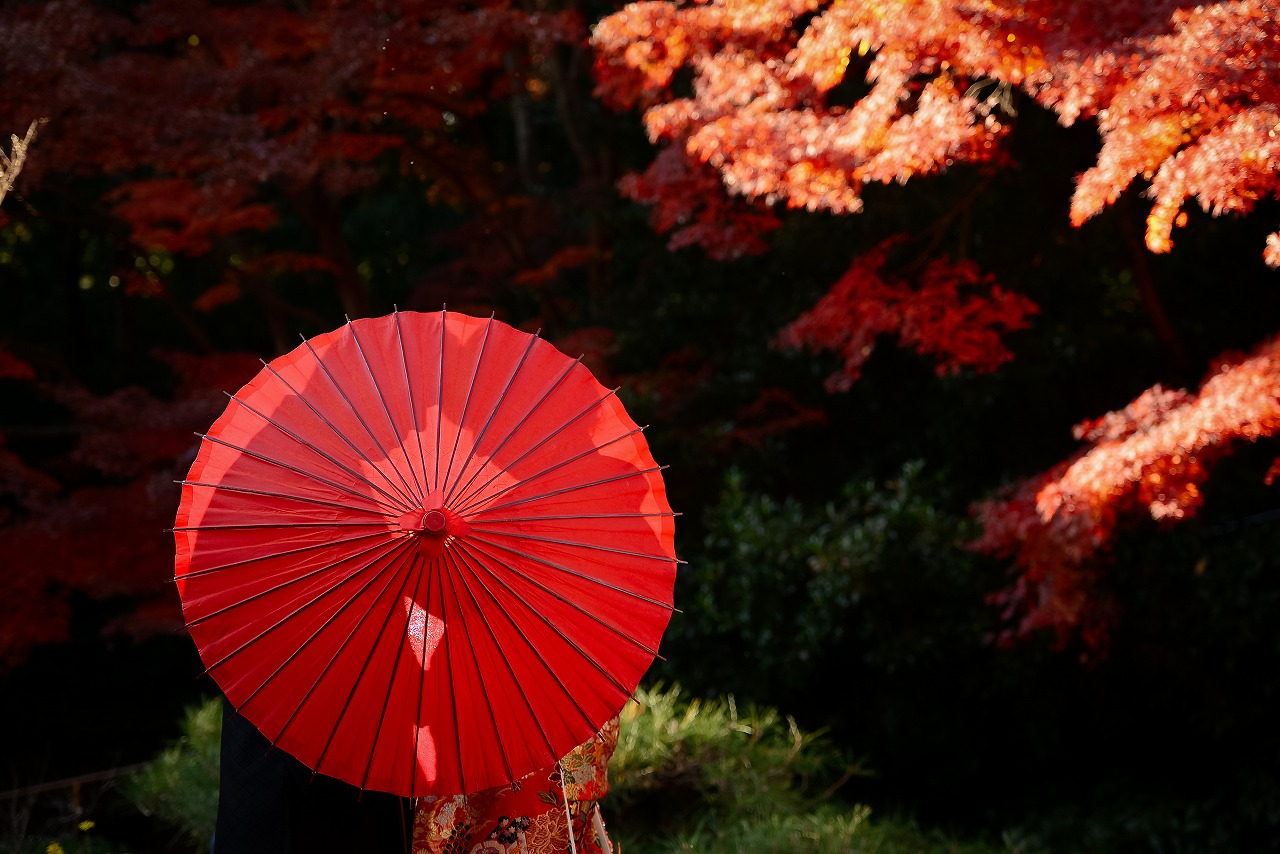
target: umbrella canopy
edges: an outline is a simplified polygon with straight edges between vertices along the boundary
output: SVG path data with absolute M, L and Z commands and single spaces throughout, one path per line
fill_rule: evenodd
M 233 705 L 271 741 L 316 771 L 367 789 L 411 796 L 466 793 L 512 781 L 553 762 L 592 735 L 623 706 L 652 661 L 670 616 L 675 569 L 674 526 L 661 475 L 642 434 L 613 392 L 604 389 L 584 366 L 542 340 L 500 322 L 444 313 L 402 313 L 355 322 L 313 339 L 270 363 L 236 395 L 205 437 L 184 485 L 176 523 L 176 581 L 188 627 L 207 669 Z

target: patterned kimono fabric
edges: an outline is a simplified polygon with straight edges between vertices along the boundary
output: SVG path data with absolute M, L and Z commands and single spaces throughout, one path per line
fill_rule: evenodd
M 511 784 L 471 794 L 439 798 L 418 799 L 413 834 L 413 854 L 568 854 L 613 854 L 599 816 L 597 803 L 608 791 L 607 766 L 618 742 L 618 720 L 615 716 L 599 733 L 550 767 L 528 775 Z

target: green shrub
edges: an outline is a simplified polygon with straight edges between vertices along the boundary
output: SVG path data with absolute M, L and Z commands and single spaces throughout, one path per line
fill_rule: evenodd
M 882 671 L 928 666 L 959 644 L 979 645 L 984 621 L 994 628 L 991 610 L 983 604 L 985 578 L 975 571 L 975 557 L 961 545 L 974 533 L 968 518 L 945 509 L 951 491 L 940 474 L 927 474 L 922 463 L 912 462 L 885 484 L 871 479 L 849 482 L 838 499 L 816 506 L 752 491 L 741 472 L 730 472 L 718 502 L 707 511 L 705 538 L 679 579 L 677 601 L 684 614 L 673 621 L 663 645 L 668 649 L 670 679 L 708 696 L 732 693 L 769 705 L 839 707 L 849 668 Z
M 998 850 L 976 843 L 963 843 L 923 833 L 907 821 L 871 819 L 867 806 L 845 806 L 833 795 L 843 783 L 864 770 L 836 749 L 822 732 L 806 732 L 775 710 L 751 706 L 740 710 L 732 698 L 709 700 L 685 697 L 679 688 L 640 689 L 623 711 L 618 749 L 610 766 L 611 793 L 603 803 L 613 836 L 627 854 L 660 854 L 695 851 L 705 854 L 765 854 L 769 852 L 861 852 L 888 854 L 911 852 L 974 854 Z
M 215 698 L 188 708 L 182 726 L 183 736 L 162 751 L 150 765 L 129 777 L 124 784 L 124 792 L 143 813 L 173 828 L 178 837 L 200 848 L 206 848 L 214 832 L 217 811 L 222 717 L 221 701 Z

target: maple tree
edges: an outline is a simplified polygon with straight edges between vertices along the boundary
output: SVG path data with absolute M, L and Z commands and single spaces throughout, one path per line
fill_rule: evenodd
M 299 333 L 318 333 L 349 317 L 389 310 L 388 289 L 408 308 L 492 311 L 504 290 L 523 284 L 546 322 L 562 335 L 577 318 L 560 319 L 557 286 L 565 277 L 593 275 L 605 255 L 589 224 L 566 228 L 548 184 L 556 180 L 589 192 L 600 180 L 574 84 L 585 53 L 585 22 L 572 3 L 534 8 L 497 0 L 460 5 L 418 1 L 291 3 L 60 0 L 54 3 L 13 3 L 0 8 L 0 115 L 8 125 L 34 128 L 13 146 L 0 177 L 0 226 L 7 240 L 0 261 L 14 282 L 42 267 L 26 248 L 48 247 L 50 234 L 72 234 L 73 286 L 102 304 L 117 297 L 114 339 L 127 339 L 135 322 L 146 331 L 126 347 L 139 367 L 103 372 L 94 353 L 77 365 L 73 346 L 60 353 L 18 322 L 0 334 L 0 377 L 45 415 L 17 412 L 0 422 L 0 545 L 13 559 L 0 628 L 0 670 L 18 663 L 35 644 L 68 638 L 71 596 L 133 598 L 136 606 L 107 630 L 136 636 L 181 625 L 169 587 L 173 547 L 162 535 L 177 504 L 171 484 L 189 465 L 193 431 L 206 428 L 232 391 L 255 373 L 257 356 L 293 348 Z M 388 201 L 423 214 L 419 221 L 379 211 Z M 377 222 L 376 242 L 359 232 L 368 219 Z M 252 360 L 227 351 L 256 350 Z M 28 150 L 38 121 L 40 142 Z M 81 317 L 82 328 L 106 326 Z
M 1016 95 L 1052 112 L 1064 126 L 1091 120 L 1102 139 L 1093 164 L 1077 177 L 1068 216 L 1077 227 L 1142 184 L 1151 200 L 1144 245 L 1153 253 L 1168 253 L 1191 200 L 1212 215 L 1251 212 L 1260 200 L 1280 195 L 1280 8 L 1273 0 L 1245 0 L 1193 6 L 1177 2 L 991 2 L 734 0 L 676 3 L 658 0 L 630 4 L 593 28 L 598 96 L 618 108 L 641 108 L 648 137 L 661 148 L 648 170 L 622 183 L 623 193 L 654 206 L 653 223 L 676 247 L 696 243 L 721 258 L 729 242 L 740 252 L 764 252 L 763 236 L 780 207 L 845 214 L 862 211 L 867 184 L 906 182 L 966 163 L 987 174 L 1012 164 L 1004 143 L 1017 120 Z M 1093 651 L 1104 647 L 1114 608 L 1098 585 L 1109 540 L 1141 508 L 1165 523 L 1193 515 L 1212 463 L 1239 443 L 1277 433 L 1274 342 L 1242 362 L 1225 362 L 1196 395 L 1152 388 L 1123 410 L 1076 429 L 1089 446 L 1074 458 L 1021 485 L 1010 498 L 979 505 L 985 532 L 974 547 L 1014 559 L 1019 573 L 1012 587 L 994 596 L 1012 623 L 1005 640 L 1048 629 L 1062 644 L 1078 637 Z M 893 240 L 854 258 L 848 270 L 818 303 L 779 333 L 782 345 L 837 352 L 842 367 L 827 380 L 829 390 L 847 390 L 883 333 L 935 358 L 940 373 L 966 366 L 986 371 L 1010 357 L 1001 335 L 1024 327 L 1036 307 L 1022 296 L 1002 289 L 970 259 L 926 258 L 914 265 L 921 281 L 889 265 Z M 718 175 L 720 201 L 699 200 L 696 210 L 667 187 L 710 182 Z M 1261 249 L 1266 264 L 1280 267 L 1280 232 L 1272 232 Z M 1171 337 L 1156 296 L 1147 288 L 1154 323 Z
M 1100 561 L 1125 518 L 1144 512 L 1157 522 L 1173 523 L 1194 515 L 1203 504 L 1202 490 L 1214 463 L 1238 444 L 1277 434 L 1280 422 L 1280 339 L 1272 339 L 1247 356 L 1227 359 L 1213 368 L 1197 394 L 1154 386 L 1122 409 L 1077 425 L 1073 434 L 1087 445 L 1075 457 L 1018 486 L 1011 496 L 982 503 L 978 512 L 985 528 L 975 548 L 1013 558 L 1022 573 L 1012 586 L 992 596 L 1016 622 L 1002 634 L 1006 640 L 1048 629 L 1064 641 L 1078 633 L 1092 650 L 1103 649 L 1115 605 L 1097 591 Z M 1265 476 L 1272 483 L 1279 460 Z
M 35 646 L 67 639 L 72 615 L 68 599 L 72 592 L 102 600 L 125 596 L 134 604 L 103 627 L 107 638 L 143 638 L 172 629 L 177 618 L 165 569 L 172 564 L 172 541 L 164 532 L 171 524 L 180 481 L 190 463 L 192 430 L 213 420 L 226 404 L 223 389 L 241 384 L 259 363 L 248 355 L 194 356 L 175 353 L 162 355 L 183 378 L 171 399 L 160 399 L 136 386 L 97 396 L 81 386 L 33 379 L 43 394 L 73 414 L 78 441 L 53 461 L 36 468 L 0 442 L 0 494 L 9 499 L 0 510 L 0 551 L 8 556 L 0 616 L 0 672 L 20 663 Z
M 1096 118 L 1103 142 L 1096 165 L 1080 176 L 1071 206 L 1072 222 L 1081 223 L 1112 202 L 1140 176 L 1150 181 L 1155 204 L 1148 218 L 1147 246 L 1166 253 L 1182 207 L 1192 197 L 1213 213 L 1250 211 L 1257 200 L 1280 189 L 1273 165 L 1278 153 L 1277 6 L 1268 0 L 1220 3 L 1187 9 L 1178 2 L 902 2 L 823 3 L 818 0 L 725 0 L 678 5 L 660 0 L 632 4 L 594 27 L 599 96 L 616 106 L 645 106 L 644 121 L 651 139 L 683 153 L 690 162 L 717 168 L 731 193 L 802 208 L 847 212 L 861 210 L 863 185 L 906 180 L 964 162 L 998 162 L 1005 157 L 998 144 L 1008 131 L 1008 91 L 1014 86 L 1055 112 L 1065 124 Z M 676 97 L 672 84 L 681 70 L 692 70 L 692 96 Z M 868 89 L 849 106 L 845 89 L 860 73 Z M 1267 263 L 1280 266 L 1279 231 L 1267 239 Z
M 0 30 L 6 86 L 0 98 L 0 115 L 25 118 L 48 116 L 39 160 L 27 165 L 26 187 L 58 190 L 74 175 L 106 176 L 115 182 L 87 212 L 116 221 L 122 245 L 117 275 L 129 290 L 157 294 L 171 290 L 165 258 L 198 258 L 221 269 L 194 304 L 206 313 L 248 293 L 275 327 L 277 346 L 288 344 L 285 326 L 318 321 L 312 312 L 288 299 L 278 282 L 291 274 L 333 288 L 345 313 L 354 317 L 370 313 L 369 290 L 342 227 L 340 209 L 373 188 L 390 171 L 423 183 L 435 198 L 481 213 L 509 257 L 508 270 L 530 266 L 559 247 L 526 247 L 486 146 L 475 136 L 475 125 L 495 103 L 527 112 L 529 99 L 550 97 L 551 77 L 566 71 L 559 47 L 580 42 L 585 24 L 574 9 L 530 11 L 500 1 L 456 6 L 428 2 L 295 4 L 271 2 L 257 4 L 149 2 L 123 10 L 89 0 L 69 0 L 58 4 L 14 4 L 5 11 Z M 536 178 L 535 152 L 524 138 L 516 157 L 524 179 Z

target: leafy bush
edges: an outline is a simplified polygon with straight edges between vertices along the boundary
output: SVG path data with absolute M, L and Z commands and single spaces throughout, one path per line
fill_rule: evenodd
M 983 632 L 994 626 L 993 614 L 983 603 L 983 594 L 996 585 L 975 570 L 981 562 L 961 545 L 973 532 L 967 517 L 945 511 L 948 490 L 941 477 L 926 474 L 922 463 L 912 462 L 884 485 L 870 479 L 850 482 L 839 499 L 817 507 L 750 491 L 741 472 L 731 472 L 719 501 L 707 513 L 707 535 L 680 579 L 677 601 L 685 615 L 673 620 L 667 640 L 671 679 L 706 694 L 734 693 L 767 704 L 801 708 L 820 698 L 819 708 L 831 708 L 849 686 L 848 674 L 856 667 L 892 671 L 935 662 L 959 645 L 980 646 Z

